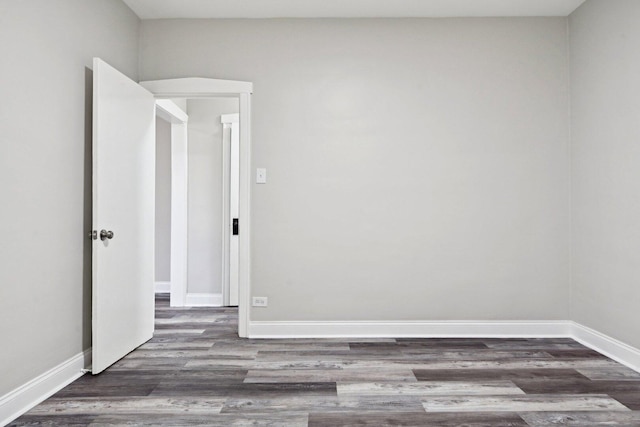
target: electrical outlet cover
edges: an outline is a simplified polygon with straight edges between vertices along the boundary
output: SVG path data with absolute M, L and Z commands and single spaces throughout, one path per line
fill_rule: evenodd
M 253 297 L 252 300 L 252 306 L 257 307 L 267 307 L 268 305 L 268 298 L 266 297 Z

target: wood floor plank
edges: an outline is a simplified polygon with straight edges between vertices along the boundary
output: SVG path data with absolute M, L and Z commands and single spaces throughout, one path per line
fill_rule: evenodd
M 216 396 L 223 398 L 257 398 L 290 397 L 303 396 L 307 397 L 324 396 L 336 397 L 336 384 L 328 382 L 314 383 L 315 382 L 295 383 L 223 383 L 211 381 L 188 384 L 190 383 L 180 382 L 164 382 L 154 389 L 150 396 L 170 396 L 183 395 Z
M 482 349 L 488 348 L 483 339 L 465 338 L 397 338 L 396 341 L 400 346 L 422 346 L 426 348 L 457 349 L 471 348 Z
M 91 385 L 82 386 L 74 385 L 71 387 L 67 387 L 60 391 L 56 395 L 57 397 L 66 398 L 97 397 L 111 398 L 122 397 L 142 397 L 147 396 L 156 388 L 159 383 L 159 381 L 155 383 L 139 385 L 135 384 L 105 385 L 102 384 L 98 387 Z
M 191 342 L 185 342 L 181 341 L 177 342 L 159 342 L 151 341 L 142 345 L 139 349 L 142 350 L 152 350 L 156 351 L 165 350 L 190 350 L 205 349 L 209 349 L 214 345 L 209 341 L 205 341 L 199 342 L 195 341 Z
M 528 394 L 547 394 L 551 395 L 556 394 L 570 393 L 577 394 L 600 394 L 623 393 L 636 393 L 640 396 L 640 381 L 594 381 L 587 379 L 561 378 L 554 378 L 552 379 L 513 379 L 514 383 Z
M 356 411 L 379 412 L 417 412 L 423 409 L 420 399 L 414 396 L 347 396 L 343 397 L 331 396 L 319 396 L 310 397 L 302 396 L 280 397 L 279 396 L 261 399 L 247 398 L 228 398 L 222 409 L 222 413 L 237 413 L 293 411 L 298 412 L 349 412 Z
M 607 393 L 612 397 L 617 400 L 630 409 L 634 411 L 640 411 L 640 393 L 636 392 L 622 392 L 615 391 Z
M 331 342 L 325 343 L 298 343 L 293 340 L 289 343 L 282 343 L 274 344 L 259 342 L 246 343 L 238 344 L 234 342 L 226 343 L 215 342 L 211 349 L 214 352 L 229 350 L 235 350 L 242 349 L 251 350 L 257 352 L 296 352 L 302 354 L 321 351 L 326 352 L 334 352 L 351 353 L 348 343 L 335 343 Z
M 528 427 L 527 423 L 517 414 L 509 413 L 495 414 L 443 413 L 407 412 L 386 413 L 372 412 L 340 413 L 321 413 L 311 412 L 309 416 L 308 427 L 376 427 L 387 426 L 410 427 L 423 427 L 427 426 L 448 427 Z
M 405 361 L 409 363 L 419 363 L 425 361 L 443 361 L 452 360 L 469 361 L 478 360 L 482 361 L 524 359 L 554 359 L 551 355 L 542 351 L 531 351 L 469 350 L 457 350 L 417 349 L 388 351 L 368 348 L 367 350 L 360 349 L 356 351 L 351 350 L 324 352 L 278 351 L 259 351 L 256 358 L 259 361 L 265 361 L 298 360 L 303 361 L 311 359 L 317 359 L 325 361 L 347 361 L 351 360 L 360 361 L 372 360 L 377 361 Z
M 133 372 L 117 371 L 112 371 L 108 374 L 90 375 L 84 375 L 72 383 L 66 388 L 83 387 L 87 388 L 92 387 L 99 388 L 102 386 L 109 386 L 144 385 L 149 384 L 153 385 L 159 383 L 163 378 L 167 378 L 181 371 L 179 370 L 159 370 L 155 369 L 147 370 L 140 369 Z
M 69 415 L 73 414 L 96 415 L 104 414 L 106 412 L 124 414 L 175 414 L 185 412 L 192 414 L 216 414 L 220 412 L 226 399 L 216 398 L 192 397 L 183 398 L 173 397 L 168 398 L 162 397 L 137 397 L 98 399 L 85 398 L 63 399 L 55 397 L 47 400 L 30 411 L 31 415 L 45 415 L 51 413 Z
M 553 357 L 563 359 L 576 359 L 593 358 L 606 359 L 606 356 L 599 353 L 594 350 L 587 348 L 579 348 L 575 349 L 546 349 L 545 352 Z
M 417 381 L 411 370 L 407 369 L 382 369 L 378 370 L 364 369 L 275 369 L 265 369 L 263 370 L 250 370 L 245 378 L 245 382 L 250 383 L 280 382 L 284 383 L 289 382 L 329 382 L 364 381 L 368 382 L 381 381 L 404 381 L 413 382 Z
M 187 321 L 182 322 L 166 323 L 155 324 L 155 330 L 159 332 L 166 330 L 174 331 L 179 329 L 199 331 L 203 328 L 205 328 L 202 334 L 231 334 L 235 331 L 233 329 L 235 325 L 231 325 L 212 321 L 207 322 Z M 215 324 L 215 328 L 211 327 Z M 167 320 L 173 320 L 172 318 Z
M 381 358 L 343 358 L 327 356 L 319 357 L 302 357 L 267 360 L 259 356 L 254 359 L 211 358 L 191 359 L 184 366 L 188 369 L 195 368 L 199 369 L 208 367 L 227 366 L 252 370 L 326 370 L 345 370 L 349 369 L 368 370 L 407 370 L 430 369 L 440 370 L 445 369 L 574 369 L 589 367 L 614 367 L 616 363 L 608 359 L 597 359 L 593 358 L 576 360 L 542 359 L 533 359 L 471 360 L 441 360 L 434 358 L 419 360 L 410 357 L 389 359 Z M 140 368 L 145 363 L 139 363 Z
M 625 366 L 619 365 L 614 367 L 594 368 L 582 368 L 577 371 L 586 377 L 592 380 L 627 381 L 640 381 L 640 373 L 637 372 Z
M 211 358 L 195 359 L 187 361 L 184 366 L 184 370 L 194 370 L 217 369 L 244 369 L 248 370 L 257 368 L 258 366 L 254 358 L 244 357 L 227 357 L 223 358 L 219 357 L 213 357 Z
M 154 336 L 169 336 L 171 335 L 182 336 L 186 334 L 193 335 L 202 335 L 205 331 L 205 329 L 194 329 L 184 328 L 180 329 L 176 328 L 166 329 L 162 329 L 156 328 L 155 333 L 154 331 Z
M 81 415 L 77 414 L 67 415 L 55 414 L 57 415 L 45 414 L 27 414 L 14 421 L 7 424 L 7 427 L 13 427 L 44 426 L 51 427 L 55 426 L 76 427 L 92 425 L 92 422 L 98 417 L 95 415 Z
M 430 395 L 444 395 L 448 396 L 459 395 L 465 396 L 472 395 L 501 395 L 524 394 L 524 392 L 511 381 L 464 382 L 428 382 L 424 381 L 415 383 L 411 382 L 375 382 L 371 383 L 363 382 L 341 382 L 337 383 L 337 392 L 339 396 L 358 395 L 362 396 L 375 395 L 389 396 L 400 395 L 427 396 Z
M 441 361 L 437 360 L 431 361 L 425 361 L 419 364 L 413 363 L 405 363 L 407 367 L 412 366 L 412 369 L 435 369 L 439 370 L 444 369 L 573 369 L 609 367 L 616 367 L 620 365 L 609 359 L 560 360 L 556 359 L 520 359 L 522 360 L 486 361 L 482 360 L 460 361 Z
M 485 381 L 500 380 L 537 379 L 543 380 L 552 379 L 575 379 L 584 380 L 587 378 L 575 369 L 557 369 L 553 368 L 541 369 L 535 369 L 444 369 L 440 370 L 430 369 L 417 369 L 413 370 L 414 374 L 419 381 Z
M 457 396 L 425 397 L 421 398 L 426 412 L 482 412 L 486 411 L 493 412 L 528 412 L 551 411 L 629 411 L 629 409 L 609 396 L 605 395 L 576 395 L 559 394 L 555 395 L 534 395 L 512 396 Z
M 631 411 L 627 412 L 619 411 L 613 412 L 545 412 L 521 413 L 520 415 L 531 427 L 568 426 L 584 427 L 603 426 L 615 426 L 636 427 L 640 426 L 640 411 Z
M 585 349 L 586 347 L 572 339 L 568 338 L 539 338 L 503 339 L 496 338 L 492 339 L 482 339 L 482 340 L 488 348 L 497 349 L 535 349 L 546 350 L 557 349 L 559 350 L 564 349 L 568 350 L 575 349 Z
M 190 359 L 185 358 L 178 358 L 159 357 L 155 358 L 143 358 L 139 359 L 133 358 L 125 358 L 113 364 L 109 369 L 111 371 L 125 370 L 142 369 L 159 369 L 173 370 L 184 367 Z
M 227 414 L 187 415 L 183 414 L 170 416 L 156 415 L 147 415 L 139 417 L 135 417 L 124 415 L 106 415 L 97 417 L 90 426 L 93 427 L 132 426 L 164 426 L 181 427 L 195 425 L 199 425 L 211 427 L 305 427 L 308 423 L 308 415 L 305 413 L 259 413 L 255 414 Z
M 131 353 L 125 357 L 125 360 L 149 358 L 165 358 L 169 359 L 180 358 L 194 359 L 203 358 L 207 358 L 210 354 L 207 349 L 176 349 L 159 351 L 155 350 L 139 349 Z
M 489 361 L 494 360 L 498 361 L 503 360 L 526 359 L 551 359 L 554 357 L 547 352 L 539 350 L 496 350 L 490 349 L 486 350 L 482 349 L 472 350 L 456 350 L 458 351 L 430 349 L 412 348 L 407 349 L 403 348 L 400 351 L 404 358 L 412 360 L 421 360 L 425 361 L 434 360 L 460 360 L 464 361 L 481 360 Z

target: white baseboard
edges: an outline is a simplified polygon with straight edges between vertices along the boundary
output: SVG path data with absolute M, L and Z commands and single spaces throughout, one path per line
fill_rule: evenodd
M 584 345 L 640 373 L 640 349 L 638 349 L 590 328 L 572 321 L 572 338 Z
M 89 367 L 91 363 L 91 349 L 89 349 L 72 357 L 64 362 L 8 393 L 0 398 L 0 426 L 5 425 L 12 421 L 66 386 L 80 377 L 84 374 L 83 370 Z
M 463 337 L 467 338 L 482 337 L 486 338 L 493 337 L 499 338 L 520 337 L 566 337 L 570 334 L 572 322 L 566 321 L 341 321 L 253 321 L 249 323 L 248 334 L 249 338 L 321 338 L 344 337 L 395 337 L 399 338 L 412 337 Z
M 223 301 L 222 294 L 202 293 L 187 293 L 185 302 L 185 306 L 202 307 L 210 306 L 215 307 L 219 307 L 223 305 Z
M 171 289 L 171 282 L 169 281 L 156 281 L 155 284 L 155 293 L 170 293 Z
M 341 338 L 346 337 L 415 338 L 541 338 L 564 337 L 571 338 L 640 373 L 640 350 L 592 329 L 572 321 L 557 321 L 250 321 L 248 327 L 248 338 Z

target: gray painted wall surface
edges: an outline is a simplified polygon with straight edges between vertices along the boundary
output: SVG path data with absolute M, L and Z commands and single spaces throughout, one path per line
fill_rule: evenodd
M 187 109 L 187 99 L 183 98 L 172 98 L 171 101 L 173 101 L 180 109 L 186 113 Z
M 162 119 L 157 118 L 156 123 L 156 196 L 155 201 L 156 205 L 155 232 L 155 282 L 169 282 L 171 269 L 170 260 L 171 256 L 171 124 Z
M 4 96 L 0 106 L 0 233 L 2 240 L 0 247 L 0 336 L 2 340 L 0 355 L 0 396 L 19 386 L 90 347 L 91 318 L 90 313 L 91 243 L 87 236 L 91 226 L 91 74 L 87 71 L 92 65 L 92 57 L 97 55 L 132 78 L 137 78 L 137 47 L 139 19 L 120 0 L 41 0 L 19 1 L 1 0 L 0 5 L 0 93 Z
M 269 297 L 269 308 L 251 309 L 254 320 L 567 319 L 570 265 L 567 22 L 564 18 L 532 18 L 528 19 L 280 20 L 170 20 L 144 21 L 141 26 L 140 75 L 144 79 L 196 76 L 253 81 L 253 166 L 268 168 L 268 184 L 252 187 L 252 295 Z
M 589 0 L 570 17 L 571 116 L 568 120 L 566 19 L 378 20 L 144 21 L 140 41 L 140 73 L 143 80 L 194 75 L 254 81 L 254 167 L 268 167 L 269 184 L 253 187 L 253 295 L 269 296 L 270 307 L 251 312 L 257 320 L 442 319 L 572 319 L 640 348 L 636 303 L 640 296 L 634 280 L 640 273 L 637 253 L 640 198 L 638 188 L 640 88 L 637 84 L 640 6 L 635 0 Z M 9 101 L 0 104 L 0 230 L 4 243 L 0 247 L 0 334 L 3 344 L 0 365 L 13 367 L 0 375 L 0 396 L 90 347 L 90 243 L 85 237 L 90 228 L 91 57 L 99 56 L 134 79 L 137 75 L 138 18 L 117 0 L 32 0 L 28 2 L 0 0 L 0 55 L 8 65 L 0 68 L 0 91 Z M 572 215 L 573 284 L 569 298 L 569 211 Z M 571 211 L 569 207 L 569 174 L 573 185 Z M 569 123 L 572 135 L 571 157 L 567 140 Z M 216 291 L 199 287 L 192 292 Z
M 220 115 L 238 112 L 238 101 L 231 98 L 219 98 L 215 99 L 191 99 L 187 101 L 187 112 L 189 116 L 188 129 L 188 160 L 189 164 L 188 215 L 188 293 L 220 294 L 222 290 L 222 155 L 223 127 L 220 121 Z
M 640 275 L 640 184 L 640 54 L 640 2 L 634 0 L 598 1 L 589 0 L 570 17 L 572 168 L 573 203 L 573 258 L 572 319 L 640 349 L 640 327 L 638 304 L 640 297 L 638 282 Z

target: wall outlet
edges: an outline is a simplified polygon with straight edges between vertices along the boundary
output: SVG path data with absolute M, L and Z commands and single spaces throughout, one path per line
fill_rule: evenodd
M 268 298 L 266 297 L 253 297 L 252 300 L 252 305 L 255 307 L 267 307 L 268 305 Z

